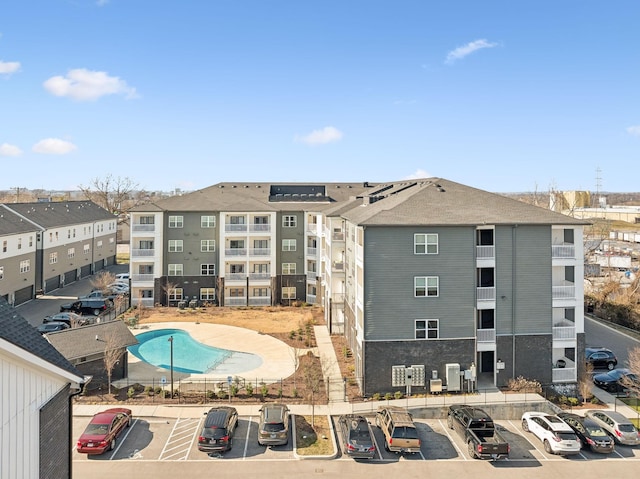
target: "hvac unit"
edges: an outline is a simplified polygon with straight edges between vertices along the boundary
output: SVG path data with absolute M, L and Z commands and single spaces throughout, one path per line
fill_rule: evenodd
M 448 363 L 445 365 L 446 375 L 446 383 L 448 392 L 455 392 L 461 390 L 460 364 L 456 363 Z

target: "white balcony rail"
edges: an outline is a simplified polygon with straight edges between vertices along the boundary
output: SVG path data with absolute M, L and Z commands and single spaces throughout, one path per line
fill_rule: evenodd
M 317 248 L 315 247 L 307 247 L 307 255 L 312 256 L 316 256 L 317 254 Z
M 332 264 L 332 271 L 340 272 L 344 271 L 344 262 L 340 262 L 334 261 Z
M 226 248 L 224 253 L 228 256 L 246 256 L 247 254 L 247 249 L 245 248 Z
M 552 299 L 570 299 L 575 298 L 575 285 L 569 286 L 552 286 Z
M 131 280 L 134 281 L 146 282 L 153 281 L 154 279 L 154 274 L 135 274 L 131 275 Z
M 570 367 L 568 368 L 552 368 L 552 378 L 553 382 L 571 382 L 576 381 L 576 367 Z
M 136 306 L 141 303 L 144 307 L 153 307 L 155 303 L 154 302 L 154 298 L 136 298 L 135 295 L 131 298 L 131 301 L 132 305 Z
M 227 306 L 246 306 L 247 302 L 246 297 L 225 297 L 224 301 L 224 305 Z
M 225 273 L 225 280 L 228 281 L 246 281 L 247 277 L 247 273 Z
M 249 251 L 249 255 L 252 256 L 268 256 L 272 253 L 271 252 L 270 248 L 251 248 Z
M 246 224 L 225 224 L 225 232 L 244 232 L 248 231 L 248 225 Z
M 318 272 L 314 271 L 309 271 L 311 272 L 307 272 L 306 275 L 308 280 L 316 281 L 317 275 L 318 277 Z
M 308 224 L 306 230 L 308 234 L 317 235 L 318 231 L 317 226 L 317 224 Z
M 563 326 L 559 327 L 553 327 L 553 340 L 560 340 L 575 339 L 576 337 L 575 326 Z
M 154 232 L 155 230 L 155 224 L 133 224 L 132 227 L 132 231 L 135 232 Z
M 494 329 L 478 329 L 477 332 L 477 341 L 487 343 L 487 342 L 491 343 L 495 343 L 496 341 L 496 330 Z
M 306 297 L 306 302 L 310 304 L 316 304 L 316 295 L 307 294 Z
M 253 224 L 249 225 L 249 231 L 252 232 L 270 232 L 270 224 Z
M 271 276 L 270 273 L 266 272 L 268 273 L 249 273 L 249 278 L 250 280 L 259 281 L 265 281 L 270 280 Z
M 552 245 L 552 258 L 575 258 L 575 245 L 569 244 L 564 245 Z
M 482 259 L 491 259 L 495 257 L 495 246 L 491 245 L 481 245 L 477 246 L 476 247 L 476 252 L 477 258 Z
M 495 300 L 496 296 L 496 292 L 495 287 L 478 287 L 477 290 L 477 300 L 480 301 L 491 301 Z
M 137 249 L 135 248 L 131 250 L 131 256 L 134 257 L 151 257 L 155 255 L 155 249 Z
M 332 240 L 335 241 L 345 241 L 345 233 L 343 232 L 333 232 L 332 235 Z
M 252 306 L 269 306 L 271 303 L 271 297 L 269 296 L 250 296 L 249 299 L 249 305 Z

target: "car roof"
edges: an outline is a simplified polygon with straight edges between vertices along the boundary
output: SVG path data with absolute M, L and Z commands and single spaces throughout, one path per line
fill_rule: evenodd
M 226 406 L 218 406 L 210 409 L 207 414 L 205 421 L 204 427 L 220 427 L 225 425 L 226 419 L 228 415 L 235 411 L 235 408 L 230 407 Z
M 619 412 L 615 411 L 605 410 L 588 410 L 585 414 L 592 413 L 590 414 L 596 413 L 600 413 L 609 417 L 616 422 L 621 423 L 628 424 L 626 423 L 631 423 L 631 420 Z
M 287 405 L 276 403 L 273 403 L 262 406 L 260 410 L 264 413 L 265 421 L 281 421 L 284 419 L 284 415 L 288 409 Z

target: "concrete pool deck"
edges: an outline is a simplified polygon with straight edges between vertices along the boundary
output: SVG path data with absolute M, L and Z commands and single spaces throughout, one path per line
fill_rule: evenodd
M 165 322 L 146 324 L 130 331 L 135 335 L 150 331 L 164 329 L 180 329 L 190 334 L 193 339 L 206 345 L 237 352 L 253 354 L 262 361 L 246 361 L 243 355 L 233 356 L 220 364 L 211 372 L 203 374 L 192 374 L 173 371 L 174 383 L 185 381 L 199 382 L 204 381 L 226 382 L 228 376 L 241 377 L 249 381 L 272 383 L 288 377 L 293 374 L 295 369 L 294 358 L 296 350 L 280 340 L 253 330 L 226 325 L 184 322 Z M 112 382 L 118 388 L 126 384 L 137 383 L 148 385 L 152 384 L 159 385 L 162 378 L 169 382 L 170 370 L 154 366 L 141 360 L 132 354 L 128 354 L 128 378 Z M 298 354 L 305 354 L 307 350 L 297 350 Z

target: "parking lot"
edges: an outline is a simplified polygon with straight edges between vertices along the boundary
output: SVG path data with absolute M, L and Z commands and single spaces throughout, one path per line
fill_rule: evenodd
M 74 461 L 80 462 L 93 461 L 187 461 L 191 462 L 214 461 L 282 461 L 297 460 L 292 438 L 286 446 L 264 447 L 257 443 L 258 417 L 241 416 L 233 441 L 233 449 L 221 455 L 211 455 L 198 451 L 197 441 L 204 417 L 200 418 L 165 419 L 161 418 L 135 418 L 131 428 L 124 430 L 113 450 L 102 455 L 90 456 L 74 452 Z M 378 428 L 371 425 L 378 452 L 372 462 L 388 463 L 406 461 L 474 461 L 466 454 L 466 446 L 460 437 L 447 427 L 445 419 L 415 419 L 422 445 L 420 453 L 401 455 L 385 451 L 383 434 Z M 552 455 L 545 452 L 539 440 L 533 435 L 522 431 L 519 421 L 497 420 L 496 424 L 502 434 L 512 447 L 509 458 L 494 463 L 498 468 L 501 462 L 518 462 L 528 466 L 541 464 L 548 461 L 640 461 L 640 448 L 617 446 L 613 454 L 603 455 L 584 450 L 579 454 L 565 457 Z M 74 438 L 78 438 L 89 421 L 90 417 L 73 417 Z M 354 461 L 339 452 L 334 459 L 340 461 Z M 372 425 L 375 421 L 370 416 L 369 420 Z

